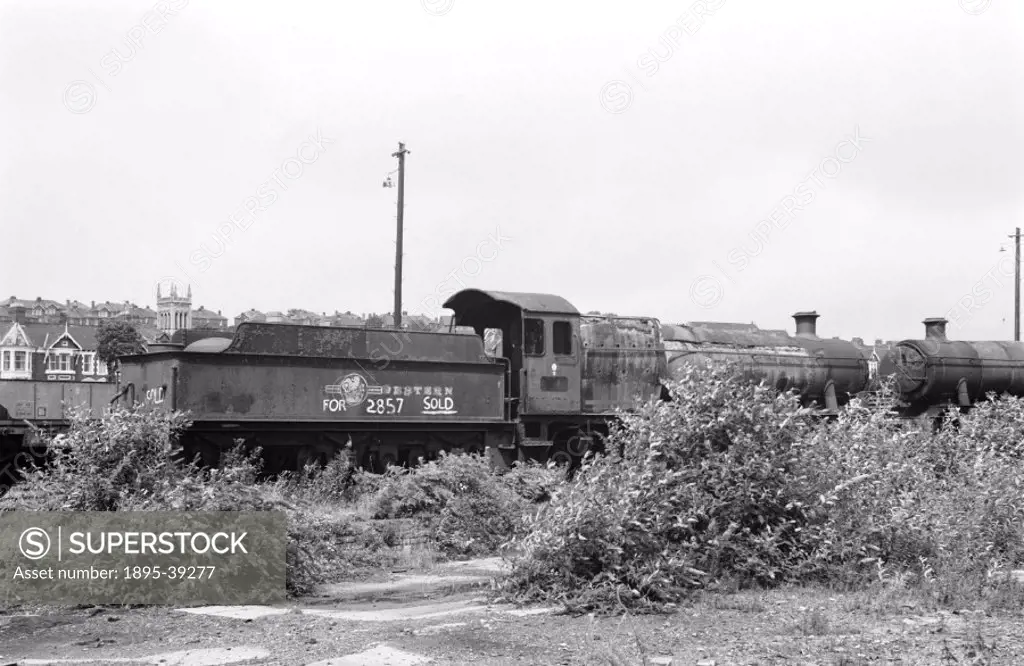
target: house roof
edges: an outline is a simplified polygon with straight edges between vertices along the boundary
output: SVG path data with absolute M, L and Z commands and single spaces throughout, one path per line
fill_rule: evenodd
M 125 304 L 106 301 L 106 302 L 99 303 L 91 310 L 100 311 L 105 310 L 109 312 L 114 312 L 119 313 L 125 310 L 126 308 Z
M 67 333 L 75 343 L 83 350 L 95 350 L 97 345 L 96 334 L 98 330 L 96 327 L 84 326 L 72 326 L 27 323 L 11 325 L 21 327 L 27 337 L 30 344 L 37 348 L 48 349 Z
M 206 309 L 201 306 L 200 308 L 192 311 L 191 315 L 193 320 L 226 320 L 227 318 L 213 311 Z
M 350 314 L 335 314 L 325 318 L 326 321 L 335 326 L 361 326 L 365 324 L 365 320 L 361 316 Z
M 23 307 L 28 309 L 40 306 L 44 308 L 51 307 L 55 307 L 59 309 L 63 309 L 65 305 L 49 299 L 19 299 L 13 296 L 0 303 L 10 307 Z
M 0 338 L 0 345 L 12 347 L 22 347 L 31 346 L 32 342 L 22 324 L 15 322 L 8 327 Z

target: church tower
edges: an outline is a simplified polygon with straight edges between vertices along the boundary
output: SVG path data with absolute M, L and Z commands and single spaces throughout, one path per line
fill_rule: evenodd
M 192 299 L 191 286 L 187 287 L 187 295 L 178 294 L 177 285 L 171 282 L 169 295 L 163 295 L 159 283 L 157 290 L 158 322 L 160 330 L 170 336 L 177 330 L 192 329 L 191 312 L 191 303 Z

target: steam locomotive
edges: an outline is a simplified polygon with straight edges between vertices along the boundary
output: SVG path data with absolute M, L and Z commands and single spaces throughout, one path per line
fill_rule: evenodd
M 156 409 L 192 411 L 196 421 L 183 443 L 212 465 L 224 449 L 239 441 L 262 447 L 270 467 L 293 468 L 346 451 L 361 465 L 375 470 L 431 458 L 442 450 L 491 451 L 507 465 L 517 459 L 574 461 L 591 449 L 600 449 L 618 410 L 630 410 L 640 401 L 664 396 L 664 384 L 689 363 L 733 361 L 751 378 L 800 395 L 802 402 L 829 415 L 857 396 L 871 391 L 886 373 L 896 372 L 910 415 L 942 408 L 950 399 L 975 401 L 992 389 L 1024 393 L 1024 373 L 1005 381 L 1004 362 L 1015 348 L 1018 365 L 1024 363 L 1024 347 L 1015 343 L 950 343 L 933 321 L 925 341 L 904 341 L 873 375 L 866 351 L 847 341 L 817 337 L 815 312 L 796 313 L 796 335 L 737 324 L 692 323 L 663 325 L 656 318 L 583 315 L 565 299 L 554 295 L 464 289 L 443 304 L 455 313 L 449 333 L 244 323 L 230 339 L 211 339 L 122 358 L 122 383 L 118 397 L 128 403 L 140 400 Z M 956 364 L 971 349 L 970 363 Z
M 901 341 L 897 346 L 894 362 L 899 394 L 906 405 L 903 411 L 908 416 L 933 416 L 950 404 L 965 410 L 990 394 L 1024 396 L 1024 342 L 991 341 L 969 342 L 948 340 L 946 333 L 947 320 L 940 318 L 925 319 L 925 339 Z
M 490 452 L 506 465 L 519 458 L 572 463 L 591 449 L 600 450 L 618 411 L 635 408 L 637 402 L 666 396 L 665 384 L 689 364 L 732 362 L 750 379 L 798 393 L 803 404 L 832 415 L 855 396 L 870 394 L 885 377 L 894 373 L 905 416 L 931 415 L 951 404 L 967 408 L 992 391 L 1024 396 L 1024 344 L 1005 342 L 953 342 L 945 338 L 945 319 L 927 319 L 925 339 L 901 341 L 875 368 L 867 350 L 845 340 L 818 338 L 815 312 L 796 313 L 796 334 L 748 325 L 705 322 L 663 325 L 657 318 L 584 315 L 560 296 L 467 289 L 452 295 L 444 306 L 455 312 L 451 330 L 442 332 L 242 323 L 231 337 L 194 336 L 151 347 L 147 353 L 121 357 L 121 378 L 110 401 L 127 405 L 141 403 L 154 410 L 191 412 L 194 421 L 182 442 L 188 452 L 215 466 L 222 452 L 239 442 L 262 447 L 269 471 L 321 464 L 342 451 L 373 471 L 432 458 L 442 451 Z M 0 429 L 11 421 L 5 409 L 0 412 Z

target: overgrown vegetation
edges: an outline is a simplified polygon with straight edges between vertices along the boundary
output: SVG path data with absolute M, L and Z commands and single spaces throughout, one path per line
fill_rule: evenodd
M 521 528 L 528 504 L 548 497 L 562 475 L 556 470 L 527 465 L 499 478 L 483 456 L 445 456 L 413 472 L 397 468 L 380 477 L 350 467 L 347 458 L 340 455 L 323 468 L 313 467 L 269 481 L 260 481 L 260 450 L 244 453 L 241 447 L 224 455 L 218 469 L 203 469 L 184 458 L 177 437 L 190 423 L 184 415 L 118 408 L 93 421 L 82 411 L 72 411 L 70 431 L 49 441 L 46 465 L 26 470 L 23 480 L 0 500 L 0 510 L 77 511 L 284 511 L 289 518 L 288 589 L 293 594 L 310 593 L 318 583 L 385 569 L 400 561 L 403 546 L 413 542 L 452 557 L 492 554 Z
M 499 475 L 484 456 L 446 455 L 413 470 L 393 469 L 380 477 L 350 468 L 346 457 L 271 481 L 259 481 L 258 453 L 225 455 L 220 470 L 203 470 L 183 460 L 175 437 L 188 423 L 185 416 L 119 409 L 94 422 L 74 414 L 71 432 L 52 441 L 48 466 L 30 471 L 0 503 L 0 510 L 281 510 L 289 517 L 288 586 L 291 594 L 309 593 L 320 583 L 396 566 L 413 544 L 437 556 L 455 558 L 503 553 L 513 561 L 512 573 L 502 583 L 502 596 L 518 601 L 560 602 L 579 610 L 667 610 L 699 593 L 796 583 L 845 588 L 913 590 L 939 604 L 1021 607 L 1024 595 L 1009 573 L 1024 563 L 1024 401 L 1007 398 L 983 404 L 934 435 L 930 423 L 896 419 L 883 410 L 853 403 L 833 421 L 814 417 L 793 398 L 737 378 L 729 369 L 696 370 L 671 387 L 673 402 L 648 404 L 624 418 L 607 440 L 608 456 L 589 457 L 569 482 L 558 468 L 517 464 L 512 471 Z
M 815 582 L 851 587 L 899 575 L 939 603 L 978 601 L 1017 605 L 1023 597 L 1007 576 L 1024 561 L 1024 471 L 1019 460 L 1024 447 L 1024 402 L 1011 398 L 985 404 L 933 437 L 930 424 L 899 419 L 855 403 L 832 422 L 813 418 L 791 397 L 741 380 L 729 369 L 698 370 L 671 387 L 674 402 L 648 405 L 627 418 L 609 440 L 609 450 L 623 453 L 590 460 L 513 544 L 522 552 L 504 589 L 517 600 L 559 601 L 580 609 L 668 610 L 696 590 Z
M 516 464 L 508 474 L 498 475 L 484 456 L 442 455 L 439 460 L 429 462 L 413 470 L 393 468 L 383 476 L 379 488 L 372 499 L 372 515 L 376 518 L 419 517 L 429 526 L 439 549 L 448 556 L 459 557 L 492 554 L 514 537 L 523 533 L 530 504 L 550 498 L 552 489 L 564 479 L 564 473 L 554 468 Z

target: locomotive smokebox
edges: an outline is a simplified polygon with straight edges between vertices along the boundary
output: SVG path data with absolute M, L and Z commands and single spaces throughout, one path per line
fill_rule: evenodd
M 948 320 L 941 318 L 928 318 L 923 321 L 925 328 L 925 338 L 929 340 L 946 340 L 946 326 Z
M 814 311 L 808 312 L 799 312 L 793 315 L 796 322 L 796 337 L 816 338 L 816 319 L 820 316 Z

